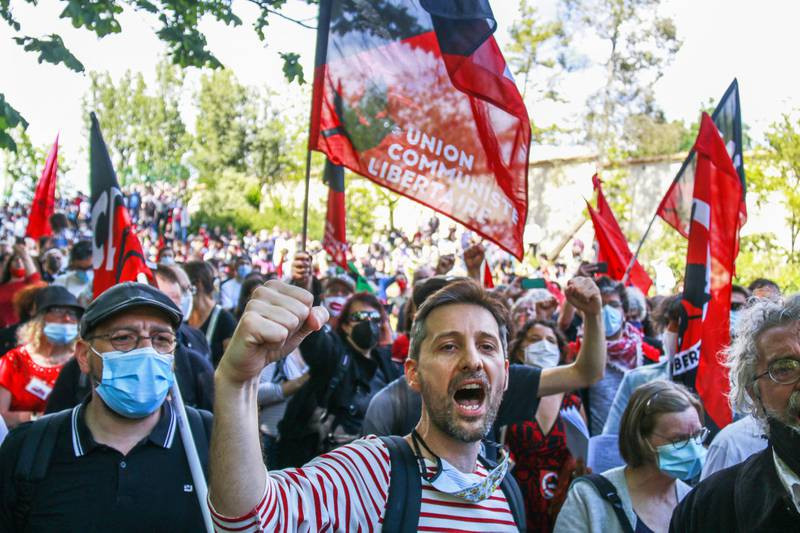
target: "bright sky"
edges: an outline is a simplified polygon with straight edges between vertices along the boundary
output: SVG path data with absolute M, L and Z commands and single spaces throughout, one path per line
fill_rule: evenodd
M 777 0 L 746 1 L 742 0 L 666 0 L 662 10 L 674 17 L 683 46 L 657 85 L 657 99 L 669 119 L 694 120 L 701 105 L 711 97 L 716 101 L 734 77 L 739 79 L 744 119 L 756 141 L 780 114 L 800 105 L 797 89 L 800 74 L 792 59 L 798 43 L 796 23 L 800 18 L 800 3 Z M 81 187 L 86 185 L 87 154 L 81 100 L 89 84 L 88 77 L 59 66 L 37 63 L 35 55 L 24 51 L 12 41 L 14 34 L 8 26 L 0 23 L 0 57 L 5 68 L 0 93 L 29 120 L 29 133 L 37 146 L 51 143 L 57 131 L 61 131 L 61 151 L 74 168 L 68 178 Z M 55 0 L 41 0 L 35 7 L 17 0 L 11 0 L 24 34 L 38 36 L 57 32 L 88 70 L 109 71 L 116 80 L 128 68 L 152 81 L 155 65 L 166 49 L 155 36 L 157 21 L 148 14 L 127 11 L 120 17 L 123 33 L 99 39 L 89 32 L 72 28 L 70 24 L 57 18 L 64 4 Z M 268 46 L 261 44 L 251 27 L 258 11 L 247 2 L 236 0 L 234 4 L 245 24 L 235 28 L 204 20 L 201 26 L 214 53 L 244 84 L 277 88 L 288 97 L 299 92 L 295 86 L 285 86 L 278 51 L 300 52 L 309 79 L 312 71 L 315 32 L 274 17 L 268 32 Z M 529 113 L 540 124 L 557 119 L 576 125 L 586 95 L 598 88 L 598 81 L 589 75 L 578 78 L 562 89 L 575 101 L 557 111 L 548 103 L 531 103 Z M 499 25 L 497 36 L 502 48 L 507 39 L 507 28 L 518 17 L 517 0 L 494 0 L 493 6 Z M 315 24 L 315 9 L 295 0 L 290 0 L 288 13 Z M 192 90 L 186 91 L 185 119 L 192 123 Z M 556 0 L 541 0 L 541 13 L 552 12 Z M 200 73 L 194 68 L 188 78 L 195 83 Z

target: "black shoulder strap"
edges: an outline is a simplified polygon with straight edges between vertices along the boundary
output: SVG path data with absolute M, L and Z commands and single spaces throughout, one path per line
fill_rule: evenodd
M 592 483 L 603 499 L 610 503 L 615 513 L 622 528 L 625 533 L 634 533 L 633 527 L 630 523 L 623 507 L 622 502 L 613 484 L 606 478 L 600 474 L 589 474 L 582 477 Z
M 501 483 L 500 487 L 504 494 L 515 522 L 519 531 L 526 531 L 527 526 L 524 500 L 520 489 L 509 468 Z M 489 470 L 495 468 L 497 464 L 479 454 L 479 461 Z
M 17 497 L 14 510 L 14 521 L 19 531 L 24 530 L 31 508 L 36 484 L 46 476 L 58 434 L 63 422 L 69 418 L 74 409 L 68 409 L 46 415 L 33 422 L 24 437 L 19 457 L 15 466 L 14 476 L 17 492 Z
M 330 380 L 327 388 L 324 393 L 320 406 L 326 409 L 334 392 L 339 386 L 351 364 L 351 359 L 352 357 L 346 349 L 345 349 Z
M 212 422 L 212 415 L 208 411 L 196 409 L 189 406 L 185 406 L 187 417 L 200 461 L 207 475 L 207 469 L 209 453 L 209 432 Z
M 417 528 L 421 503 L 421 480 L 416 459 L 411 448 L 403 437 L 397 436 L 380 436 L 387 448 L 390 456 L 390 483 L 383 522 L 383 531 L 389 533 L 406 533 L 415 532 Z

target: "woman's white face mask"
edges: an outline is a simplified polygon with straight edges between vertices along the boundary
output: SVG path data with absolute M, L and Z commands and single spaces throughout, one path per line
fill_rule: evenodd
M 560 357 L 560 353 L 557 344 L 544 339 L 528 345 L 525 349 L 525 362 L 527 365 L 536 366 L 543 368 L 552 368 L 558 365 Z

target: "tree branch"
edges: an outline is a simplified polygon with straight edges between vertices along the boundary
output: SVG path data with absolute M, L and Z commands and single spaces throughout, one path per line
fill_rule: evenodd
M 305 28 L 315 30 L 317 29 L 317 27 L 306 24 L 303 20 L 297 19 L 284 14 L 279 11 L 272 8 L 265 4 L 264 0 L 248 0 L 256 5 L 261 9 L 270 14 L 272 14 Z

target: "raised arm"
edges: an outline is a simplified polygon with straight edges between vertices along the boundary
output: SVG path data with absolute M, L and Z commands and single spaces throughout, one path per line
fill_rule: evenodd
M 570 304 L 583 315 L 584 334 L 579 353 L 573 364 L 543 369 L 538 393 L 540 397 L 574 390 L 588 386 L 600 380 L 604 374 L 606 358 L 606 346 L 602 321 L 602 302 L 599 290 L 592 279 L 585 277 L 576 277 L 568 282 L 565 294 Z
M 257 416 L 257 397 L 259 377 L 264 366 L 290 353 L 308 334 L 321 328 L 328 318 L 327 311 L 320 307 L 312 308 L 313 298 L 309 291 L 273 280 L 256 289 L 218 366 L 215 377 L 216 396 L 215 401 L 215 421 L 211 439 L 209 499 L 217 514 L 232 517 L 239 517 L 252 511 L 261 500 L 266 486 L 265 470 L 260 450 Z

